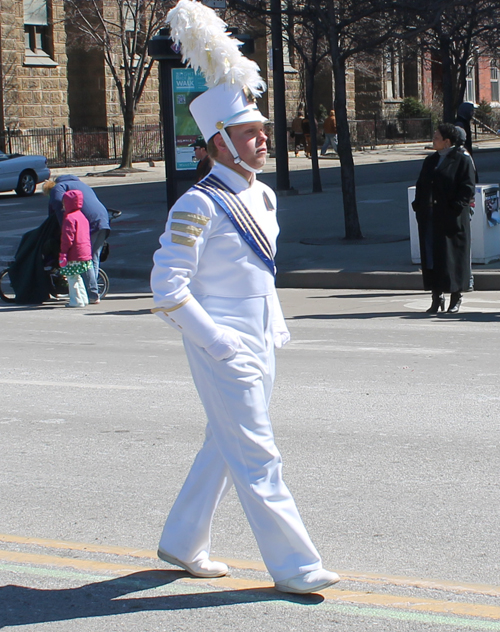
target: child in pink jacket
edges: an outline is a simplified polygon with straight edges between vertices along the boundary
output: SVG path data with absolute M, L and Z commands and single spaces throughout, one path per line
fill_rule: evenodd
M 62 200 L 64 212 L 61 228 L 61 242 L 59 263 L 63 273 L 67 278 L 69 287 L 69 302 L 66 307 L 85 307 L 89 302 L 84 283 L 81 274 L 92 266 L 92 254 L 89 222 L 81 211 L 83 203 L 83 193 L 78 190 L 70 190 L 64 194 Z

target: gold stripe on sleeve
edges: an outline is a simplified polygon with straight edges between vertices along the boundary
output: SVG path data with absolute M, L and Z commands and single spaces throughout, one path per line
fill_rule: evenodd
M 191 224 L 186 224 L 178 222 L 172 222 L 169 228 L 173 231 L 181 232 L 193 235 L 198 237 L 202 232 L 202 228 L 198 226 L 194 226 Z
M 193 237 L 186 236 L 173 233 L 171 235 L 171 242 L 191 247 L 196 243 L 196 239 Z
M 171 308 L 156 307 L 156 308 L 151 309 L 152 314 L 153 313 L 162 312 L 166 314 L 167 314 L 176 310 L 182 307 L 193 297 L 190 293 L 185 299 L 178 304 Z
M 172 214 L 172 219 L 180 219 L 200 224 L 205 226 L 211 219 L 202 215 L 187 212 L 179 211 L 174 211 Z

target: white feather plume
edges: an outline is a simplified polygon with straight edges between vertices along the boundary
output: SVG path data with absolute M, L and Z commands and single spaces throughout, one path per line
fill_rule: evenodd
M 214 10 L 204 5 L 197 0 L 179 0 L 175 7 L 170 10 L 167 16 L 167 22 L 170 26 L 172 39 L 176 44 L 180 44 L 184 62 L 188 63 L 195 71 L 199 71 L 204 75 L 207 86 L 211 88 L 221 83 L 228 83 L 235 84 L 239 87 L 247 86 L 255 96 L 260 96 L 266 89 L 266 85 L 259 73 L 259 66 L 253 61 L 245 57 L 239 49 L 238 43 L 226 30 L 226 25 L 217 15 Z

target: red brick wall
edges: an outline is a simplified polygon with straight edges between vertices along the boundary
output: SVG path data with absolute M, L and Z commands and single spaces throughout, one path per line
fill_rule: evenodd
M 490 57 L 480 57 L 478 61 L 478 79 L 479 101 L 485 100 L 489 103 L 491 100 L 491 85 L 490 62 Z

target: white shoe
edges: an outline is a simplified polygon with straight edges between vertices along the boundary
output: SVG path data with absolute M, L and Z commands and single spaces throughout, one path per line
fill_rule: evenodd
M 226 575 L 229 569 L 227 565 L 221 562 L 213 561 L 207 558 L 199 561 L 188 563 L 182 561 L 160 549 L 158 549 L 157 554 L 160 559 L 173 565 L 178 566 L 185 570 L 195 577 L 209 578 L 214 577 L 221 577 Z
M 275 583 L 275 589 L 281 592 L 303 594 L 316 592 L 326 588 L 338 582 L 340 579 L 339 574 L 322 569 L 308 572 Z

